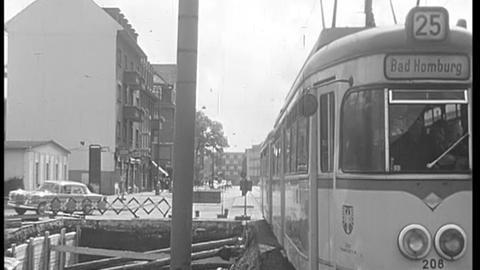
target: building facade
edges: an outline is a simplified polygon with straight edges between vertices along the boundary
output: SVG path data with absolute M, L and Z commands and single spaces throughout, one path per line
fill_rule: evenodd
M 155 123 L 155 129 L 153 132 L 155 138 L 153 146 L 154 152 L 154 160 L 164 168 L 171 170 L 173 165 L 175 116 L 175 106 L 177 69 L 176 65 L 172 64 L 167 64 L 163 65 L 157 64 L 152 65 L 154 72 L 154 91 L 159 96 L 158 109 L 159 112 L 158 117 L 159 121 Z
M 89 178 L 89 145 L 101 145 L 101 193 L 110 194 L 114 193 L 114 183 L 123 179 L 126 186 L 136 186 L 144 190 L 151 186 L 152 127 L 155 120 L 155 105 L 159 98 L 153 91 L 153 69 L 144 53 L 137 43 L 137 35 L 123 14 L 116 8 L 101 8 L 90 0 L 37 0 L 6 23 L 5 28 L 8 33 L 8 55 L 9 65 L 8 104 L 6 118 L 6 140 L 46 140 L 51 138 L 63 145 L 71 152 L 68 180 L 83 181 Z
M 214 167 L 217 176 L 218 174 L 220 177 L 232 182 L 233 185 L 239 185 L 241 178 L 241 173 L 244 169 L 244 165 L 245 153 L 239 152 L 225 152 L 221 154 L 218 154 L 219 158 L 214 165 Z M 209 162 L 205 163 L 209 165 L 205 167 L 207 170 L 206 175 L 211 175 L 211 171 L 208 171 L 208 168 L 211 167 L 210 160 L 209 158 Z
M 25 190 L 34 190 L 46 180 L 66 180 L 68 177 L 68 158 L 70 151 L 54 141 L 4 141 L 4 181 L 6 182 L 15 179 L 23 179 L 23 186 Z
M 255 184 L 258 183 L 260 176 L 260 145 L 253 145 L 252 148 L 246 149 L 245 153 L 246 159 L 246 172 L 247 178 L 255 183 Z

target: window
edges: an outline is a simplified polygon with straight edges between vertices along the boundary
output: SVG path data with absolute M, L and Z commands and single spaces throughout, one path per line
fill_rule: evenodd
M 124 66 L 126 70 L 128 66 L 127 58 L 127 55 L 124 55 Z
M 64 175 L 63 179 L 66 179 L 64 180 L 68 179 L 67 174 L 67 165 L 64 165 Z
M 285 172 L 287 172 L 287 173 L 292 171 L 290 159 L 291 151 L 291 139 L 290 141 L 291 136 L 291 132 L 290 128 L 286 128 L 288 129 L 285 129 Z
M 53 193 L 58 193 L 59 189 L 59 186 L 57 184 L 53 183 L 45 183 L 39 187 L 38 190 L 39 191 L 47 191 Z
M 71 194 L 85 194 L 85 192 L 82 187 L 78 186 L 71 186 Z
M 128 90 L 126 85 L 124 85 L 123 88 L 123 102 L 124 104 L 128 104 Z
M 135 139 L 136 147 L 139 148 L 140 148 L 140 140 L 139 131 L 140 130 L 136 129 L 135 134 Z
M 122 60 L 121 57 L 122 53 L 120 49 L 117 49 L 117 64 L 120 68 L 122 66 L 121 61 Z
M 304 172 L 308 171 L 308 118 L 304 117 L 300 117 L 298 121 L 298 125 L 297 148 L 297 163 L 295 168 L 297 172 Z
M 321 171 L 326 172 L 333 172 L 333 163 L 334 123 L 334 93 L 329 93 L 320 96 L 320 136 L 320 157 Z
M 273 149 L 273 153 L 272 157 L 273 161 L 272 160 L 273 167 L 272 165 L 273 175 L 279 176 L 280 174 L 280 169 L 281 163 L 280 165 L 281 159 L 281 142 L 280 138 L 277 138 L 274 144 Z
M 166 87 L 164 87 L 162 93 L 163 91 L 162 96 L 162 101 L 169 103 L 172 103 L 172 90 Z
M 128 140 L 128 124 L 126 120 L 124 120 L 123 125 L 123 142 L 127 142 Z
M 58 180 L 59 180 L 59 167 L 58 163 L 56 164 L 55 165 L 55 179 Z
M 61 190 L 61 193 L 66 194 L 71 194 L 72 192 L 72 186 L 63 186 Z
M 38 160 L 36 163 L 35 161 L 35 180 L 36 188 L 39 184 L 40 186 L 40 170 L 39 172 L 40 168 Z
M 468 127 L 467 104 L 416 104 L 389 104 L 389 127 L 390 171 L 395 172 L 405 172 L 456 171 L 460 172 L 469 170 L 468 135 Z
M 122 87 L 121 85 L 117 85 L 117 99 L 116 97 L 117 103 L 121 103 L 122 93 Z
M 46 174 L 45 179 L 48 180 L 50 179 L 49 169 L 50 171 L 49 163 L 46 163 L 45 167 L 46 166 L 45 172 Z
M 160 145 L 159 150 L 160 159 L 165 159 L 170 160 L 171 158 L 171 147 L 169 146 L 161 146 Z
M 291 129 L 290 148 L 290 168 L 293 172 L 294 171 L 296 170 L 297 156 L 297 122 L 294 122 L 292 125 Z
M 122 140 L 121 139 L 121 122 L 119 121 L 117 121 L 116 126 L 116 136 L 118 141 Z
M 384 107 L 385 102 L 383 90 L 363 90 L 359 91 L 353 91 L 347 94 L 342 106 L 341 141 L 341 166 L 344 171 L 369 172 L 380 172 L 385 170 L 385 150 Z

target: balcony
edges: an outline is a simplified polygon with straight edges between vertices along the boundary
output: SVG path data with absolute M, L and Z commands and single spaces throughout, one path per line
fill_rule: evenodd
M 134 71 L 125 71 L 124 74 L 124 83 L 136 89 L 141 89 L 141 88 L 143 84 L 143 80 L 138 72 Z
M 138 107 L 137 106 L 125 105 L 123 109 L 124 118 L 127 120 L 135 121 L 137 122 L 141 122 L 142 120 L 143 111 Z

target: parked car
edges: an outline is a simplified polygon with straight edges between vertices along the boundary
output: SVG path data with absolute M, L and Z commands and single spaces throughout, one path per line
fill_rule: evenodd
M 76 211 L 81 211 L 86 215 L 91 214 L 92 211 L 98 207 L 103 208 L 105 204 L 98 204 L 98 202 L 106 200 L 106 197 L 100 194 L 92 193 L 86 185 L 82 183 L 73 181 L 59 181 L 51 180 L 49 181 L 45 181 L 36 191 L 27 191 L 20 189 L 9 192 L 9 196 L 8 205 L 14 208 L 18 215 L 22 215 L 28 210 L 36 211 L 40 215 L 44 215 L 46 211 L 51 211 L 55 214 L 60 211 L 68 213 L 72 213 Z

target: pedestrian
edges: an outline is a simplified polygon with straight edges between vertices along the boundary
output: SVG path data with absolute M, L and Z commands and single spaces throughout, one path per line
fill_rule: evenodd
M 125 198 L 125 176 L 122 175 L 121 177 L 120 184 L 121 198 L 119 199 L 124 200 Z

